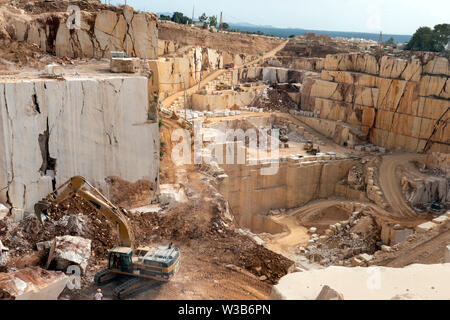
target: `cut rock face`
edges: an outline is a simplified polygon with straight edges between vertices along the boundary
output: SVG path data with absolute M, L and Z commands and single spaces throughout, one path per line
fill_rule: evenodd
M 56 300 L 65 287 L 69 278 L 64 273 L 44 270 L 38 267 L 31 267 L 11 273 L 0 273 L 0 299 L 11 300 Z
M 79 237 L 69 236 L 64 236 L 62 237 L 56 237 L 50 251 L 47 263 L 47 269 L 54 260 L 56 263 L 56 269 L 65 271 L 68 267 L 72 265 L 76 265 L 80 267 L 84 274 L 89 258 L 91 257 L 91 240 Z
M 34 212 L 34 205 L 53 190 L 53 185 L 59 186 L 72 177 L 78 175 L 84 176 L 94 185 L 108 194 L 109 186 L 105 179 L 109 177 L 121 177 L 124 181 L 135 182 L 139 180 L 158 181 L 158 160 L 153 160 L 158 146 L 158 123 L 144 123 L 148 117 L 148 78 L 137 76 L 128 77 L 120 76 L 114 77 L 96 76 L 85 79 L 66 77 L 64 81 L 47 79 L 0 81 L 0 120 L 5 126 L 0 141 L 0 167 L 5 169 L 0 170 L 0 189 L 5 188 L 0 194 L 0 202 L 11 204 L 11 216 L 17 221 L 23 220 L 23 216 Z M 148 197 L 148 203 L 155 196 L 151 193 Z M 23 159 L 27 159 L 26 166 L 23 165 Z M 69 154 L 79 154 L 74 158 Z M 80 150 L 91 150 L 86 152 Z

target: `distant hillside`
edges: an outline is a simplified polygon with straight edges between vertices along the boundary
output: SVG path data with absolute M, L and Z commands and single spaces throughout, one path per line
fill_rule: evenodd
M 264 26 L 256 26 L 245 23 L 241 23 L 237 24 L 230 23 L 230 29 L 237 29 L 241 31 L 255 32 L 260 31 L 266 34 L 280 37 L 287 38 L 292 35 L 300 35 L 306 33 L 314 33 L 320 35 L 327 35 L 331 37 L 359 38 L 370 40 L 379 41 L 379 34 L 373 33 L 349 32 L 331 31 L 317 30 L 313 30 L 290 28 L 279 28 Z M 383 40 L 385 41 L 392 37 L 398 43 L 407 42 L 411 39 L 411 35 L 397 35 L 383 34 Z

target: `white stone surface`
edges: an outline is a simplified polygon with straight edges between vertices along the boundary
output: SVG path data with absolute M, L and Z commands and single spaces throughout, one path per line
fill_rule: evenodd
M 439 264 L 437 265 L 413 265 L 403 268 L 387 268 L 383 267 L 369 268 L 355 267 L 357 268 L 332 267 L 320 270 L 313 270 L 305 272 L 289 274 L 280 279 L 279 283 L 273 287 L 270 299 L 275 300 L 314 300 L 322 290 L 323 286 L 327 285 L 343 295 L 345 300 L 388 300 L 408 292 L 411 297 L 419 297 L 426 299 L 447 300 L 450 296 L 450 264 Z
M 436 218 L 432 220 L 434 223 L 439 224 L 443 224 L 447 222 L 450 218 L 445 215 L 443 215 L 441 216 Z
M 432 230 L 433 229 L 437 227 L 437 225 L 435 223 L 431 222 L 426 222 L 416 227 L 416 231 L 419 232 L 427 232 Z
M 147 79 L 143 77 L 98 77 L 94 78 L 69 78 L 64 81 L 48 80 L 21 80 L 0 82 L 0 189 L 4 189 L 0 194 L 0 202 L 12 204 L 14 208 L 30 213 L 35 203 L 52 191 L 52 172 L 40 172 L 43 161 L 38 137 L 48 130 L 49 134 L 48 149 L 50 157 L 56 159 L 56 185 L 58 186 L 73 176 L 78 175 L 84 176 L 108 195 L 108 188 L 104 178 L 115 176 L 127 181 L 134 182 L 140 179 L 145 179 L 155 182 L 158 176 L 158 160 L 159 156 L 158 123 L 146 123 L 148 106 Z M 9 199 L 5 196 L 8 190 Z

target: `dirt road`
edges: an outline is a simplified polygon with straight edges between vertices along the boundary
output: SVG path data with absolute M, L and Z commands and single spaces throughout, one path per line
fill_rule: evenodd
M 295 216 L 289 215 L 291 216 L 282 216 L 273 218 L 274 221 L 285 226 L 288 230 L 287 232 L 282 234 L 278 236 L 272 236 L 269 240 L 268 238 L 264 239 L 266 242 L 266 246 L 268 249 L 281 254 L 289 258 L 292 258 L 293 254 L 291 250 L 299 246 L 305 246 L 310 238 L 308 233 L 308 229 L 300 225 L 299 224 Z
M 398 167 L 407 165 L 411 160 L 419 160 L 425 157 L 424 155 L 412 154 L 401 154 L 397 155 L 384 156 L 379 172 L 380 176 L 379 177 L 380 186 L 387 200 L 391 207 L 391 211 L 394 217 L 413 218 L 417 217 L 417 213 L 412 210 L 403 197 L 401 189 L 400 180 L 396 173 Z
M 299 209 L 296 209 L 289 214 L 296 217 L 299 221 L 310 214 L 324 210 L 333 206 L 338 206 L 343 207 L 346 205 L 353 205 L 357 203 L 366 208 L 370 210 L 372 216 L 376 217 L 385 222 L 395 224 L 399 223 L 406 227 L 414 227 L 428 220 L 426 218 L 416 217 L 416 219 L 407 218 L 403 217 L 393 217 L 391 213 L 383 209 L 372 203 L 368 202 L 351 200 L 347 199 L 336 198 L 334 199 L 313 201 Z

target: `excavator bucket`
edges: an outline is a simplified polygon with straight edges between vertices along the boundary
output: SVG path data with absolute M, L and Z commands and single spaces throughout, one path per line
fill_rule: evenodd
M 43 224 L 42 215 L 43 213 L 46 217 L 47 216 L 47 212 L 49 208 L 50 204 L 46 201 L 45 200 L 41 200 L 35 204 L 34 209 L 35 214 L 37 217 L 40 223 Z

